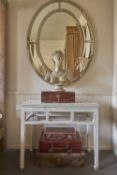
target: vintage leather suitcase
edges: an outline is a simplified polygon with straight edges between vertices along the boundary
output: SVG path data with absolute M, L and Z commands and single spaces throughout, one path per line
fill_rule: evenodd
M 76 132 L 74 128 L 69 128 L 55 127 L 46 127 L 43 132 L 43 138 L 49 140 L 55 140 L 56 138 L 56 142 L 58 140 L 64 140 L 62 139 L 66 140 L 64 139 L 69 140 L 76 139 L 77 137 L 77 136 Z
M 42 91 L 41 94 L 41 102 L 46 103 L 74 103 L 75 101 L 75 92 L 70 92 L 56 91 Z
M 45 128 L 47 129 L 43 132 L 39 141 L 39 152 L 42 153 L 81 153 L 83 152 L 82 147 L 81 139 L 80 138 L 79 133 L 74 130 L 74 128 L 50 128 Z M 58 129 L 58 133 L 57 130 L 57 129 Z M 53 133 L 52 131 L 53 129 Z

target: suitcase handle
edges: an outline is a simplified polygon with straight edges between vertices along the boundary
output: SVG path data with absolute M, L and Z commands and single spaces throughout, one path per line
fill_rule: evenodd
M 69 150 L 69 143 L 65 144 L 67 145 L 62 147 L 56 146 L 55 147 L 54 143 L 51 143 L 51 149 L 50 147 L 49 152 L 53 152 L 57 150 L 59 151 L 64 150 L 66 150 L 68 152 L 72 152 L 70 148 Z

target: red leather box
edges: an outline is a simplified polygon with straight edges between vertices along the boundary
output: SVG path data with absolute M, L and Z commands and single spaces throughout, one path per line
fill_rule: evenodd
M 41 94 L 41 102 L 46 103 L 74 103 L 75 101 L 75 92 L 70 92 L 64 91 L 66 92 L 62 91 L 42 91 Z
M 39 152 L 42 153 L 81 153 L 83 152 L 82 147 L 82 145 L 80 137 L 78 133 L 72 128 L 59 128 L 57 133 L 57 128 L 47 128 L 42 134 L 40 139 L 39 142 Z M 53 129 L 53 133 L 52 131 Z

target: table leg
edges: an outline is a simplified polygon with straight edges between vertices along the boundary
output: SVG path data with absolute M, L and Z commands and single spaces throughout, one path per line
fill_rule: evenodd
M 93 147 L 94 145 L 94 168 L 96 171 L 99 167 L 99 140 L 98 136 L 99 138 L 98 133 L 98 113 L 97 111 L 94 115 L 96 116 L 94 116 L 95 118 L 95 123 L 93 127 L 93 131 L 94 141 Z
M 90 152 L 91 150 L 90 145 L 89 132 L 89 125 L 86 125 L 86 133 L 87 131 L 86 137 L 86 141 L 87 151 Z
M 30 147 L 29 149 L 32 153 L 33 149 L 33 126 L 31 124 L 30 129 L 30 139 L 29 137 L 30 141 Z
M 24 169 L 25 164 L 24 160 L 25 162 L 25 127 L 24 118 L 24 114 L 25 113 L 21 112 L 21 122 L 20 135 L 20 169 Z

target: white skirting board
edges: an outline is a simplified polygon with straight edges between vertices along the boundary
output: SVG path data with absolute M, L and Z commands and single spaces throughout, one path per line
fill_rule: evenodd
M 7 149 L 20 149 L 20 145 L 7 145 Z M 106 150 L 104 151 L 113 150 L 112 146 L 103 146 L 105 147 L 101 146 L 103 147 L 100 146 L 100 150 Z M 33 145 L 33 149 L 38 149 L 38 145 Z M 30 145 L 26 145 L 26 149 L 29 149 L 30 151 Z M 93 150 L 93 147 L 91 145 L 91 150 Z M 86 148 L 87 147 L 83 147 L 84 151 Z

